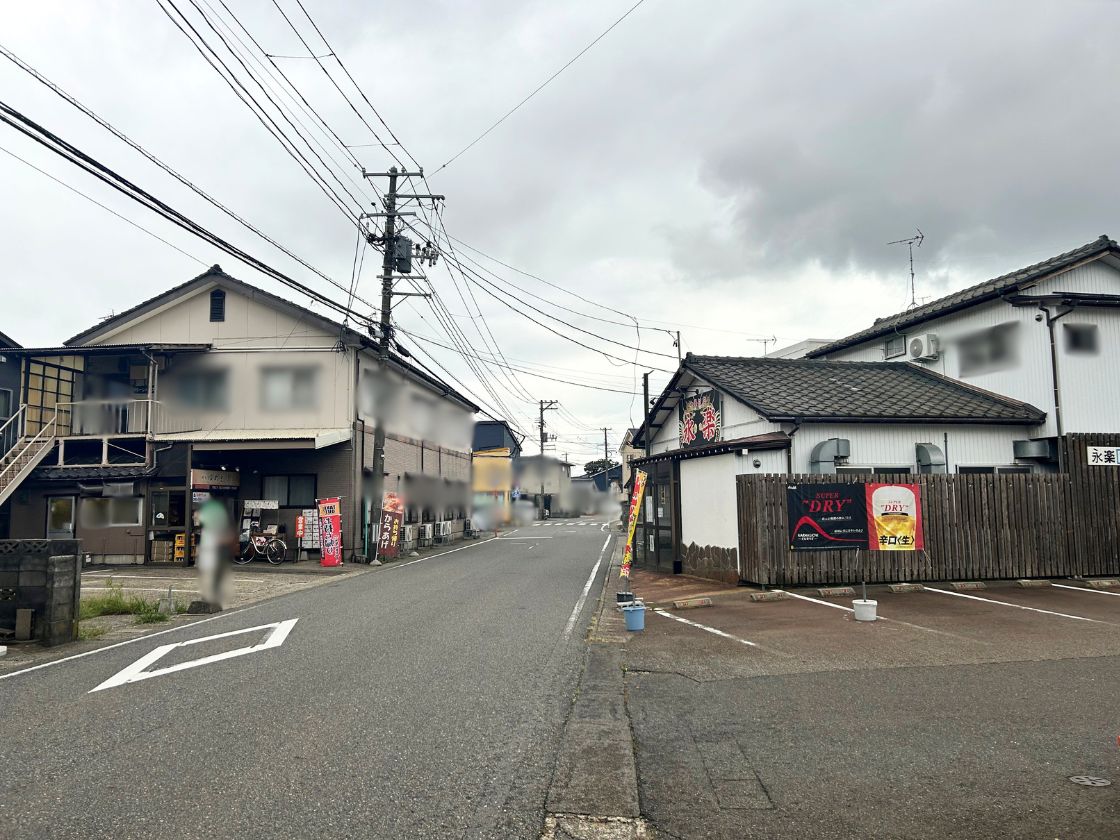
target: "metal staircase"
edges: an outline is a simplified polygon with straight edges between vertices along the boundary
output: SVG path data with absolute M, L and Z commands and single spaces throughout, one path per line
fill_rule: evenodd
M 0 427 L 0 504 L 4 503 L 51 450 L 55 441 L 58 416 L 57 412 L 48 420 L 42 423 L 37 433 L 33 436 L 24 434 L 27 406 L 24 405 Z

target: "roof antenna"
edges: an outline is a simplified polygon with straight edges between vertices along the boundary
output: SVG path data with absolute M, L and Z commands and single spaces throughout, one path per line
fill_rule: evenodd
M 909 238 L 892 241 L 885 244 L 907 244 L 909 251 L 911 290 L 911 300 L 907 308 L 910 309 L 917 306 L 915 283 L 915 276 L 913 262 L 913 250 L 915 246 L 920 247 L 924 239 L 924 234 L 916 227 L 917 235 Z

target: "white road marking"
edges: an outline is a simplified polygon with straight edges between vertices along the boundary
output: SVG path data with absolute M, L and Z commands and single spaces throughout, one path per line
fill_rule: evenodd
M 791 597 L 810 602 L 854 613 L 854 609 L 837 604 L 814 598 L 783 590 L 772 590 L 770 591 L 783 592 Z
M 491 538 L 467 545 L 452 549 L 432 555 L 415 559 L 404 563 L 388 566 L 384 569 L 387 571 L 397 568 L 402 568 L 429 559 L 433 559 L 448 554 L 482 545 L 500 538 L 498 537 L 491 537 Z
M 672 614 L 660 608 L 654 608 L 653 612 L 659 615 L 711 633 L 721 637 L 729 639 L 751 647 L 758 647 L 757 643 L 737 637 L 716 628 L 701 624 L 697 622 L 678 616 Z
M 1107 623 L 1094 619 L 1016 604 L 1009 602 L 962 593 L 925 586 L 924 590 L 969 599 L 1016 608 L 1018 609 L 1094 623 Z
M 610 541 L 612 535 L 608 535 L 601 548 L 598 558 L 589 575 L 566 624 L 562 635 L 565 638 L 569 637 L 572 631 L 584 604 L 586 600 L 595 577 L 602 562 L 606 548 Z
M 208 636 L 158 647 L 89 691 L 91 693 L 114 687 L 192 668 L 281 646 L 298 620 L 297 618 L 255 627 Z M 152 664 L 177 647 L 184 647 L 205 642 L 269 629 L 273 631 L 263 640 L 255 645 L 204 657 L 155 670 L 145 670 Z
M 1120 592 L 1113 592 L 1083 587 L 1064 585 L 1055 583 L 1051 586 L 1060 588 L 1082 592 L 1087 592 L 1115 596 L 1120 598 Z
M 0 680 L 6 679 L 59 664 L 79 659 L 152 638 L 192 627 L 218 619 L 225 618 L 258 608 L 262 604 L 258 604 L 230 612 L 226 612 L 176 627 L 163 630 L 119 642 L 92 650 L 51 661 L 9 673 L 0 675 Z
M 499 537 L 496 539 L 503 540 L 526 541 L 534 541 L 555 538 L 552 536 L 538 536 L 535 535 L 531 536 L 525 536 L 513 537 L 507 536 Z
M 542 523 L 538 522 L 536 522 L 532 524 L 532 527 L 540 527 Z

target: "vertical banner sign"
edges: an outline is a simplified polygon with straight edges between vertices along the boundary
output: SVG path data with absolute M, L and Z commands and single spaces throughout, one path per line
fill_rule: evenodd
M 864 484 L 799 484 L 787 486 L 787 517 L 790 550 L 811 550 L 860 549 L 868 546 L 868 522 Z
M 340 503 L 339 497 L 317 500 L 319 516 L 321 566 L 342 566 L 342 549 Z
M 620 577 L 629 577 L 632 560 L 633 544 L 638 516 L 646 483 L 647 473 L 641 470 L 635 470 L 632 496 L 629 508 L 628 531 L 620 572 Z
M 399 494 L 392 492 L 385 492 L 383 499 L 381 518 L 378 534 L 378 555 L 388 558 L 396 558 L 399 553 L 399 546 L 400 532 L 404 516 L 404 503 Z
M 306 522 L 305 517 L 301 514 L 296 517 L 295 526 L 295 535 L 298 540 L 302 540 L 305 534 Z
M 882 484 L 870 483 L 866 486 L 866 508 L 869 550 L 906 551 L 922 550 L 924 545 L 919 486 L 915 484 Z

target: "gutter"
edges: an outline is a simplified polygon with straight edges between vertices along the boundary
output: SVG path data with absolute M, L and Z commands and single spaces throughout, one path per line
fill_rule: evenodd
M 1049 336 L 1050 362 L 1051 369 L 1056 431 L 1059 440 L 1058 453 L 1058 469 L 1060 473 L 1065 471 L 1065 460 L 1060 442 L 1064 434 L 1064 427 L 1062 415 L 1060 383 L 1054 323 L 1074 310 L 1073 305 L 1053 316 L 1048 306 L 1040 303 L 1038 308 L 1044 317 Z

